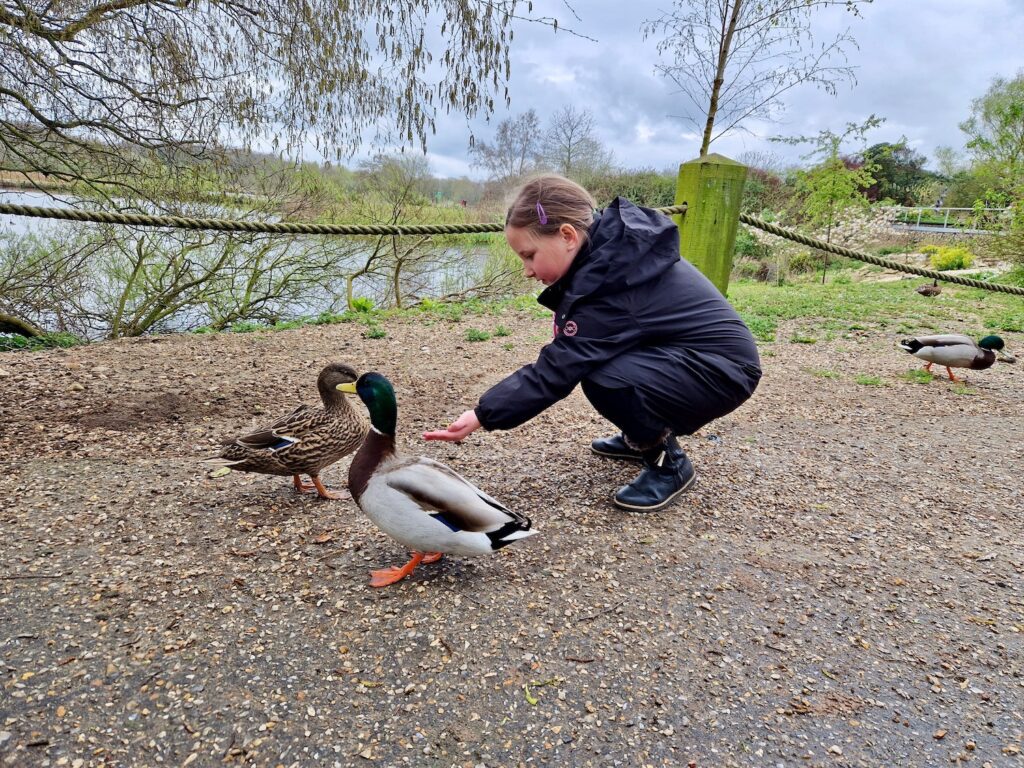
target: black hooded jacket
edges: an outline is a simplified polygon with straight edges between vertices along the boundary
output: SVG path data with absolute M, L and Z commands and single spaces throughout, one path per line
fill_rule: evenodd
M 538 302 L 555 311 L 555 337 L 541 351 L 537 361 L 516 371 L 483 394 L 474 412 L 485 429 L 508 429 L 521 425 L 572 392 L 575 386 L 613 360 L 629 361 L 628 353 L 656 350 L 659 363 L 654 370 L 648 365 L 638 366 L 636 386 L 648 402 L 672 424 L 672 413 L 691 401 L 680 388 L 698 385 L 720 390 L 726 414 L 749 397 L 760 378 L 759 358 L 751 333 L 719 290 L 690 263 L 680 258 L 678 228 L 668 217 L 646 208 L 639 207 L 620 197 L 602 211 L 565 276 L 539 294 Z

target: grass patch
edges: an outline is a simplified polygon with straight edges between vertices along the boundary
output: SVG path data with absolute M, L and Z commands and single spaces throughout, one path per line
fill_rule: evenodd
M 489 340 L 491 337 L 491 333 L 475 328 L 467 328 L 465 336 L 466 340 L 470 342 L 480 342 Z
M 859 374 L 854 377 L 855 382 L 860 385 L 865 386 L 881 387 L 886 385 L 879 376 Z
M 257 322 L 249 321 L 238 321 L 230 327 L 231 332 L 236 333 L 252 333 L 267 330 L 267 326 Z
M 935 376 L 928 371 L 922 368 L 909 370 L 900 376 L 900 377 L 912 383 L 928 383 L 934 380 Z
M 68 333 L 57 332 L 44 334 L 36 337 L 26 337 L 19 334 L 0 334 L 0 352 L 24 350 L 29 351 L 57 348 L 68 348 L 87 344 L 88 342 Z
M 954 382 L 950 388 L 953 393 L 957 395 L 972 396 L 976 394 L 976 390 L 972 389 L 968 384 L 961 382 Z
M 781 324 L 798 319 L 799 328 L 789 339 L 790 343 L 811 344 L 840 337 L 855 331 L 882 331 L 903 336 L 985 329 L 985 333 L 1024 332 L 1024 304 L 1019 297 L 955 285 L 945 286 L 940 300 L 921 302 L 908 281 L 876 283 L 841 281 L 841 273 L 824 285 L 812 280 L 775 285 L 745 280 L 734 281 L 729 289 L 729 299 L 760 344 L 776 342 Z M 309 326 L 356 322 L 365 326 L 365 338 L 386 338 L 382 323 L 389 319 L 402 318 L 427 325 L 460 322 L 470 318 L 498 318 L 506 312 L 525 313 L 534 319 L 550 319 L 550 310 L 536 303 L 536 294 L 529 293 L 512 298 L 487 302 L 477 299 L 454 303 L 425 299 L 411 309 L 376 309 L 370 300 L 360 296 L 353 301 L 353 309 L 339 313 L 325 312 L 313 317 L 285 319 L 273 325 L 244 320 L 235 323 L 227 330 L 237 333 L 267 332 Z M 83 342 L 54 341 L 54 334 L 39 341 L 22 341 L 0 334 L 0 350 L 65 346 Z M 512 335 L 511 324 L 496 324 L 490 332 L 478 328 L 465 331 L 470 342 Z M 550 341 L 550 334 L 530 333 L 528 342 L 540 344 Z M 476 324 L 489 327 L 498 320 L 482 320 Z M 215 332 L 210 327 L 196 328 L 195 333 Z M 773 356 L 769 350 L 761 349 L 762 356 Z
M 817 378 L 828 379 L 837 379 L 841 378 L 841 373 L 827 369 L 811 369 L 805 369 L 810 373 Z
M 1017 331 L 1024 329 L 1024 304 L 1019 297 L 953 285 L 944 288 L 942 304 L 929 303 L 925 309 L 915 299 L 919 298 L 904 281 L 876 283 L 791 283 L 779 286 L 743 281 L 730 284 L 729 298 L 757 339 L 772 342 L 779 323 L 797 319 L 814 322 L 803 326 L 801 335 L 822 335 L 829 330 L 865 330 L 873 327 L 888 328 L 910 328 L 925 327 L 921 320 L 929 318 L 928 327 L 955 332 L 966 324 L 1000 330 Z
M 765 342 L 774 342 L 777 328 L 777 322 L 771 318 L 749 313 L 745 313 L 740 311 L 741 317 L 757 340 Z

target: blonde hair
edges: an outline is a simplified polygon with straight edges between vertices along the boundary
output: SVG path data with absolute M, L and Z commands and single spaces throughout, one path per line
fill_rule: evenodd
M 594 220 L 595 202 L 589 192 L 577 183 L 557 174 L 545 174 L 530 179 L 520 187 L 508 209 L 504 226 L 529 230 L 535 237 L 555 235 L 563 224 L 568 224 L 576 230 L 583 241 L 587 240 L 590 227 Z

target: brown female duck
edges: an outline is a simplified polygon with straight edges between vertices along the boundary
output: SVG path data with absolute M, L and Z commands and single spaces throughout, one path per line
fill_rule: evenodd
M 224 447 L 219 455 L 205 460 L 210 465 L 236 471 L 292 476 L 295 488 L 299 493 L 315 489 L 322 498 L 336 499 L 341 497 L 326 489 L 318 477 L 322 470 L 352 452 L 362 443 L 367 431 L 365 420 L 349 405 L 345 393 L 354 393 L 354 383 L 359 376 L 354 369 L 345 364 L 332 364 L 325 367 L 318 376 L 317 384 L 323 408 L 300 405 L 290 413 L 250 433 L 224 441 Z M 303 484 L 301 474 L 309 475 L 313 485 Z

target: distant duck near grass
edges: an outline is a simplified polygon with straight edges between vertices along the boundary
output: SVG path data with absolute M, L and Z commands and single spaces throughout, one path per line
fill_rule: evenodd
M 931 371 L 932 364 L 938 364 L 946 367 L 949 380 L 958 381 L 950 368 L 956 367 L 982 371 L 992 366 L 998 360 L 1010 363 L 1016 362 L 1014 356 L 1004 351 L 1004 342 L 999 336 L 989 335 L 976 342 L 968 336 L 955 334 L 942 334 L 905 339 L 899 342 L 899 346 L 909 353 L 926 361 L 925 370 Z
M 396 583 L 410 574 L 421 563 L 436 562 L 446 553 L 468 556 L 490 554 L 511 543 L 535 534 L 528 516 L 512 511 L 445 465 L 426 457 L 408 457 L 398 454 L 395 445 L 397 406 L 393 386 L 382 374 L 371 372 L 362 375 L 356 384 L 356 391 L 369 410 L 372 428 L 350 464 L 349 488 L 356 503 L 378 527 L 412 552 L 411 559 L 403 567 L 393 567 L 371 572 L 371 586 L 381 587 Z
M 938 285 L 937 280 L 933 280 L 933 284 L 929 285 L 925 284 L 917 287 L 915 292 L 927 297 L 933 297 L 941 294 L 942 290 L 941 286 Z
M 367 430 L 365 421 L 348 402 L 345 393 L 354 394 L 354 383 L 359 375 L 348 365 L 337 363 L 324 367 L 318 377 L 317 384 L 323 407 L 319 408 L 302 404 L 286 415 L 250 433 L 224 441 L 224 447 L 219 455 L 205 460 L 211 466 L 232 470 L 293 477 L 294 488 L 300 493 L 315 489 L 322 498 L 337 499 L 342 497 L 330 491 L 322 484 L 319 475 L 322 470 L 354 451 L 362 442 Z M 304 485 L 301 474 L 309 475 L 313 485 Z

